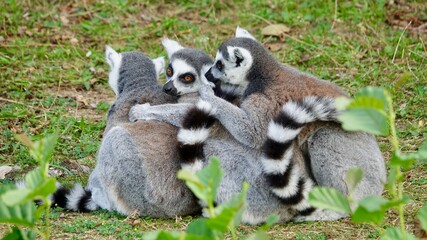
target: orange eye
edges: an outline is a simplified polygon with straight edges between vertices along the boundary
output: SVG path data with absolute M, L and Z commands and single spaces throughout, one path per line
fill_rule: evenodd
M 185 77 L 184 75 L 184 81 L 188 81 L 187 82 L 194 80 L 193 79 L 190 75 L 186 75 Z
M 168 68 L 166 71 L 166 74 L 169 76 L 173 75 L 172 74 L 172 70 Z

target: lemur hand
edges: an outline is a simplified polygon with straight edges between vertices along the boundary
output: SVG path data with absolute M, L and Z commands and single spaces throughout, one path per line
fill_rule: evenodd
M 129 120 L 130 122 L 134 122 L 138 120 L 148 120 L 152 119 L 149 114 L 150 104 L 148 103 L 144 103 L 146 104 L 139 104 L 135 105 L 130 109 L 129 114 Z

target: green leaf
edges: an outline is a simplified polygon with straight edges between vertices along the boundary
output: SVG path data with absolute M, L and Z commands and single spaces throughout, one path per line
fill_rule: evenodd
M 347 97 L 337 97 L 335 100 L 335 105 L 338 110 L 346 110 L 347 108 L 353 100 Z
M 210 229 L 207 223 L 207 219 L 205 219 L 199 218 L 201 219 L 197 219 L 189 224 L 187 228 L 186 233 L 197 236 L 203 236 L 207 238 L 214 239 L 214 234 L 212 230 L 213 229 Z
M 189 188 L 196 196 L 199 200 L 201 200 L 206 203 L 208 202 L 208 194 L 209 194 L 204 185 L 197 176 L 193 173 L 185 169 L 181 169 L 178 173 L 177 177 L 182 180 L 184 180 Z
M 388 208 L 389 201 L 381 197 L 377 196 L 368 196 L 360 201 L 358 206 L 355 211 L 352 215 L 352 220 L 357 223 L 369 223 L 380 224 L 384 221 L 384 217 L 386 212 Z
M 342 123 L 342 127 L 346 130 L 351 131 L 363 131 L 377 135 L 385 136 L 389 136 L 389 124 L 387 115 L 382 111 L 376 109 L 364 108 L 355 108 L 342 113 L 338 118 L 341 123 Z
M 392 98 L 389 92 L 382 88 L 378 87 L 374 87 L 368 86 L 370 87 L 363 88 L 356 93 L 355 98 L 356 99 L 362 97 L 369 97 L 374 98 L 383 102 L 383 110 L 386 114 L 389 110 L 388 107 L 391 103 L 392 102 Z
M 250 240 L 266 240 L 270 239 L 268 235 L 265 231 L 258 231 L 255 233 L 250 235 L 247 239 Z
M 19 225 L 29 227 L 33 227 L 35 223 L 34 212 L 35 214 L 36 209 L 35 205 L 33 201 L 28 201 L 18 205 L 12 206 L 7 206 L 3 200 L 0 203 L 0 223 L 7 223 Z M 13 185 L 0 185 L 0 199 L 3 199 L 4 194 L 5 194 L 16 189 Z
M 42 140 L 35 141 L 30 149 L 30 153 L 33 157 L 35 159 L 39 162 L 39 164 L 43 169 L 46 164 L 48 164 L 53 154 L 55 146 L 57 142 L 58 137 L 56 133 L 52 135 L 48 136 L 41 139 Z
M 336 189 L 323 187 L 314 187 L 309 194 L 309 201 L 312 206 L 322 209 L 327 209 L 347 213 L 351 213 L 351 211 L 348 200 L 339 192 Z
M 22 230 L 15 226 L 10 233 L 3 237 L 2 240 L 31 240 L 36 239 L 36 233 L 33 231 L 28 231 Z
M 393 153 L 392 156 L 391 160 L 389 162 L 390 166 L 394 166 L 403 168 L 406 171 L 410 169 L 412 167 L 415 160 L 414 158 L 409 155 L 405 155 L 400 152 L 401 151 L 397 151 Z
M 201 170 L 194 174 L 186 170 L 180 170 L 178 173 L 178 178 L 184 180 L 186 184 L 195 195 L 201 200 L 208 204 L 213 204 L 214 200 L 216 197 L 216 192 L 222 177 L 222 171 L 220 167 L 220 163 L 218 159 L 213 156 L 210 161 L 210 164 Z
M 385 112 L 385 102 L 381 99 L 375 98 L 377 97 L 367 96 L 357 96 L 359 97 L 355 97 L 353 101 L 347 106 L 347 109 L 351 110 L 354 109 L 374 109 Z
M 420 220 L 421 226 L 423 230 L 427 231 L 427 204 L 425 205 L 421 208 L 417 214 L 417 218 Z
M 353 193 L 358 183 L 362 180 L 363 176 L 363 172 L 361 168 L 352 168 L 348 170 L 346 176 L 345 181 L 349 190 L 350 195 L 352 193 Z
M 416 240 L 416 237 L 409 233 L 405 231 L 403 231 L 399 228 L 394 227 L 390 227 L 388 228 L 387 228 L 385 233 L 381 238 L 381 240 L 400 240 L 404 239 L 409 240 Z
M 233 213 L 233 225 L 236 226 L 240 224 L 241 220 L 241 218 L 246 207 L 246 195 L 249 188 L 249 184 L 246 182 L 244 182 L 242 188 L 241 192 L 232 196 L 232 198 L 226 202 L 223 203 L 215 208 L 215 213 L 219 216 L 224 209 L 228 209 L 232 211 Z M 231 222 L 230 220 L 229 225 Z
M 21 189 L 17 189 L 11 190 L 2 195 L 1 198 L 7 206 L 14 206 L 25 202 L 43 198 L 56 191 L 56 181 L 53 177 L 48 179 L 43 181 L 40 185 L 34 189 L 25 188 Z
M 177 240 L 181 239 L 180 236 L 181 234 L 177 232 L 170 232 L 162 230 L 161 231 L 157 231 L 144 234 L 143 237 L 144 240 Z
M 211 198 L 214 199 L 216 198 L 217 189 L 219 185 L 222 178 L 223 173 L 220 166 L 220 161 L 216 156 L 215 158 L 214 156 L 210 158 L 210 164 L 201 170 L 196 173 L 196 174 L 204 185 L 205 186 L 209 186 L 211 189 Z
M 277 215 L 275 214 L 271 214 L 267 219 L 264 225 L 260 226 L 259 229 L 259 230 L 266 231 L 270 229 L 274 224 L 278 222 L 279 219 Z

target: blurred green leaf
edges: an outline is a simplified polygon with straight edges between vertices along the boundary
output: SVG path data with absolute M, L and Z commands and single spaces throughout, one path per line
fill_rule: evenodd
M 349 190 L 349 193 L 355 192 L 354 191 L 358 183 L 362 180 L 363 176 L 363 172 L 361 168 L 352 168 L 348 170 L 346 176 L 345 181 Z
M 191 191 L 195 194 L 197 198 L 205 202 L 209 201 L 208 200 L 207 193 L 204 188 L 204 185 L 197 176 L 193 173 L 185 169 L 181 169 L 178 173 L 177 177 L 180 179 L 185 181 L 187 186 L 189 187 Z
M 392 166 L 400 167 L 404 169 L 405 170 L 409 170 L 412 166 L 415 160 L 414 158 L 409 155 L 405 155 L 398 151 L 397 151 L 393 153 L 390 162 L 388 163 Z
M 355 211 L 352 215 L 352 220 L 357 223 L 361 223 L 366 222 L 378 224 L 382 223 L 384 221 L 384 217 L 387 210 L 387 206 L 389 202 L 389 201 L 381 197 L 377 196 L 368 196 L 360 201 L 358 206 Z
M 368 102 L 364 102 L 364 104 L 370 104 L 370 102 L 373 106 L 377 106 L 378 103 L 376 101 L 372 101 L 372 97 L 383 102 L 383 108 L 382 110 L 387 114 L 389 110 L 388 107 L 391 103 L 392 102 L 392 98 L 389 92 L 386 90 L 382 88 L 378 87 L 374 87 L 368 86 L 370 87 L 363 88 L 356 93 L 355 98 L 357 102 L 358 97 L 359 98 L 363 98 L 368 97 L 372 102 L 366 101 Z M 368 105 L 364 106 L 367 107 Z
M 314 187 L 309 194 L 309 201 L 312 206 L 322 209 L 327 209 L 347 213 L 351 213 L 351 211 L 348 200 L 339 192 L 336 189 L 323 187 Z
M 2 240 L 29 240 L 36 239 L 36 233 L 33 231 L 28 231 L 22 230 L 15 226 L 10 233 L 3 237 Z
M 381 240 L 400 240 L 404 239 L 409 240 L 416 240 L 415 236 L 405 231 L 402 231 L 402 229 L 395 227 L 391 227 L 387 228 L 385 233 L 381 238 Z
M 214 234 L 212 230 L 213 229 L 210 229 L 207 223 L 207 219 L 200 218 L 193 221 L 188 225 L 186 232 L 187 233 L 192 235 L 204 237 L 210 239 L 214 239 Z
M 342 123 L 342 127 L 346 130 L 351 131 L 363 131 L 377 135 L 385 136 L 389 136 L 389 124 L 387 115 L 383 112 L 376 109 L 362 108 L 353 109 L 343 112 L 338 118 L 341 123 Z
M 45 180 L 42 179 L 42 182 L 38 182 L 38 185 L 33 185 L 34 188 L 30 188 L 16 189 L 10 190 L 2 195 L 2 199 L 6 205 L 10 206 L 14 206 L 23 203 L 27 201 L 31 201 L 35 199 L 40 199 L 49 195 L 53 193 L 56 189 L 56 181 L 53 177 Z
M 143 237 L 144 240 L 177 240 L 181 239 L 180 236 L 181 234 L 177 232 L 170 232 L 162 230 L 158 231 L 157 231 L 144 234 Z
M 421 226 L 423 230 L 427 231 L 427 204 L 425 204 L 419 211 L 417 214 L 417 218 L 420 220 Z
M 29 227 L 33 227 L 35 223 L 34 214 L 36 210 L 35 205 L 33 201 L 28 201 L 21 204 L 12 206 L 8 206 L 3 199 L 4 195 L 7 193 L 16 189 L 13 185 L 0 185 L 0 199 L 2 199 L 0 202 L 0 222 L 13 224 L 25 226 Z
M 250 235 L 247 239 L 250 240 L 266 240 L 270 239 L 268 235 L 265 231 L 258 231 L 255 233 Z

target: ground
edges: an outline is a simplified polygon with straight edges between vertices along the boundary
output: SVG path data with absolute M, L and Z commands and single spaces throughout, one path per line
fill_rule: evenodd
M 57 131 L 60 137 L 52 164 L 52 174 L 58 175 L 58 181 L 68 184 L 78 181 L 85 184 L 90 170 L 94 165 L 105 121 L 106 112 L 115 96 L 107 85 L 108 67 L 104 60 L 104 49 L 107 44 L 119 51 L 139 50 L 154 58 L 166 54 L 160 46 L 160 37 L 167 36 L 177 40 L 184 45 L 203 49 L 213 56 L 221 42 L 233 36 L 235 27 L 239 25 L 249 30 L 268 47 L 280 61 L 338 84 L 352 94 L 363 86 L 382 86 L 393 93 L 402 151 L 409 152 L 416 150 L 427 134 L 425 124 L 427 113 L 427 3 L 423 1 L 359 1 L 355 0 L 327 1 L 294 0 L 290 1 L 268 0 L 245 0 L 234 3 L 226 1 L 145 1 L 24 1 L 4 0 L 1 9 L 0 40 L 0 163 L 21 169 L 8 175 L 2 182 L 11 181 L 35 166 L 26 149 L 13 138 L 17 133 L 25 133 L 35 138 Z M 93 239 L 137 238 L 145 232 L 160 229 L 184 229 L 192 218 L 163 220 L 147 218 L 126 218 L 117 214 L 103 211 L 87 214 L 63 212 L 56 209 L 52 214 L 54 239 L 72 238 Z M 347 239 L 378 238 L 378 233 L 367 225 L 353 224 L 348 218 L 341 221 L 276 225 L 268 232 L 273 239 Z M 414 201 L 406 206 L 407 230 L 414 232 L 414 214 L 427 199 L 427 167 L 418 165 L 406 174 L 405 191 Z M 289 27 L 277 36 L 262 35 L 264 27 L 279 23 Z M 391 148 L 386 138 L 379 138 L 381 149 L 388 160 Z M 396 213 L 390 212 L 386 224 L 397 223 Z M 254 231 L 253 227 L 241 226 L 238 231 L 242 234 Z M 0 237 L 7 227 L 0 226 Z

